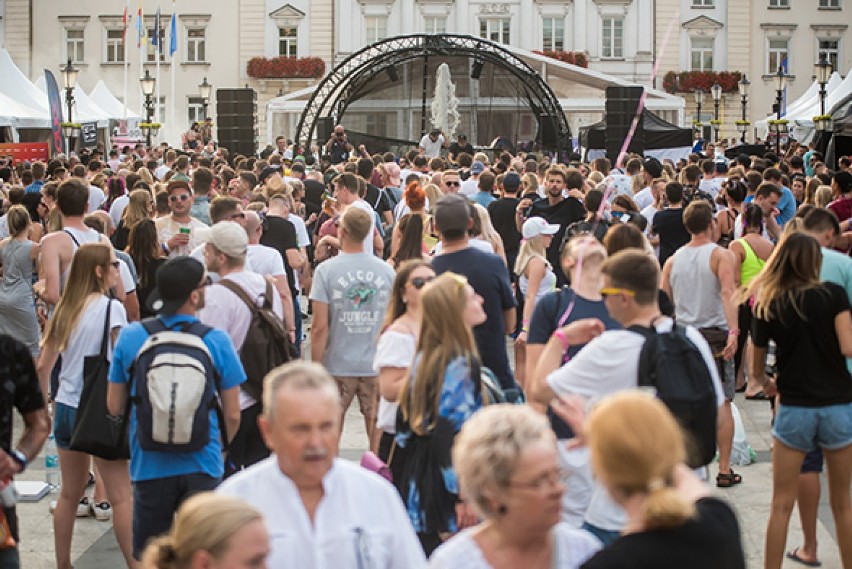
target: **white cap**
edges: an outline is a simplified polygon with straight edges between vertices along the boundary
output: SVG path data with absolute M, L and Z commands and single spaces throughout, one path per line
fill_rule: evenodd
M 246 255 L 248 244 L 248 237 L 244 228 L 235 222 L 231 221 L 221 221 L 210 227 L 201 228 L 195 230 L 197 240 L 203 242 L 210 243 L 220 251 L 230 257 L 241 257 Z
M 522 229 L 522 234 L 524 239 L 530 239 L 539 235 L 553 235 L 557 233 L 559 229 L 559 225 L 553 224 L 548 224 L 544 218 L 538 217 L 531 217 L 524 222 Z

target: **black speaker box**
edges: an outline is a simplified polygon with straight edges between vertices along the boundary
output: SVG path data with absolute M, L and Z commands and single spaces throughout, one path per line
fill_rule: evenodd
M 644 88 L 640 86 L 612 86 L 607 88 L 605 108 L 606 116 L 606 125 L 605 143 L 607 155 L 615 167 L 620 152 L 634 119 L 637 115 L 639 105 Z M 626 151 L 642 154 L 644 150 L 644 129 L 640 115 L 637 127 Z

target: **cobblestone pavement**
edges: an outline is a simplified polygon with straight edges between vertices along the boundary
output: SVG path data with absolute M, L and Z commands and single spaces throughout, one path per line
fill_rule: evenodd
M 766 401 L 746 401 L 739 393 L 736 402 L 741 412 L 748 436 L 748 441 L 757 453 L 757 463 L 736 469 L 743 475 L 743 483 L 730 489 L 714 489 L 715 493 L 731 502 L 739 517 L 742 537 L 749 569 L 762 568 L 764 533 L 769 511 L 771 492 L 771 467 L 770 450 L 771 438 L 769 434 L 770 408 Z M 46 569 L 55 567 L 52 518 L 47 505 L 56 496 L 52 494 L 37 503 L 20 504 L 18 510 L 23 540 L 21 544 L 22 567 L 29 569 Z M 123 561 L 112 532 L 110 522 L 100 522 L 92 518 L 83 518 L 76 521 L 72 549 L 72 557 L 76 569 L 97 569 L 123 567 Z M 823 492 L 820 505 L 818 529 L 819 556 L 825 568 L 840 568 L 840 563 L 826 489 L 827 485 L 823 474 Z M 353 404 L 347 412 L 340 449 L 341 457 L 357 461 L 367 446 L 367 437 L 357 404 Z M 801 544 L 801 535 L 798 514 L 795 510 L 791 518 L 787 550 Z M 28 470 L 21 479 L 44 480 L 44 463 L 42 455 Z M 785 559 L 784 568 L 801 568 L 798 564 Z M 715 479 L 716 467 L 711 465 L 711 476 Z M 18 420 L 15 433 L 20 433 L 21 424 Z

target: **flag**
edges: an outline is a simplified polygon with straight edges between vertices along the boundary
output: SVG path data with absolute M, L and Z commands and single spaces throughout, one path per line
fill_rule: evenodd
M 125 47 L 126 39 L 127 26 L 128 16 L 128 7 L 126 4 L 125 6 L 123 14 L 122 43 L 122 47 Z
M 787 85 L 785 81 L 783 92 L 781 112 L 782 116 L 786 115 L 787 103 Z M 788 58 L 785 53 L 781 61 L 781 68 L 784 75 L 788 75 Z
M 152 45 L 157 46 L 159 51 L 162 51 L 160 43 L 160 18 L 161 16 L 159 6 L 155 14 L 154 25 L 154 33 L 152 39 Z
M 62 104 L 59 90 L 54 74 L 49 70 L 45 70 L 45 79 L 47 90 L 51 121 L 51 126 L 52 134 L 51 139 L 54 154 L 65 153 L 65 140 L 63 136 L 61 127 L 62 119 Z M 72 118 L 68 116 L 68 122 Z
M 177 32 L 176 15 L 173 9 L 171 17 L 170 30 L 170 34 L 169 57 L 171 58 L 178 49 L 177 36 Z
M 137 30 L 137 48 L 140 48 L 145 41 L 146 36 L 143 18 L 142 7 L 142 0 L 140 0 L 138 5 L 136 26 Z

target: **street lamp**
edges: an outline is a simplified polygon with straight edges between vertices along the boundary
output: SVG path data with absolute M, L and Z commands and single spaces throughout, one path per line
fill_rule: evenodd
M 780 158 L 780 135 L 782 134 L 780 126 L 781 126 L 781 112 L 783 97 L 783 92 L 785 88 L 788 77 L 785 73 L 783 67 L 779 66 L 776 75 L 775 73 L 776 91 L 776 100 L 775 105 L 776 117 L 778 128 L 776 128 L 775 152 L 776 156 Z
M 72 116 L 72 108 L 74 100 L 74 96 L 73 93 L 75 89 L 79 72 L 79 70 L 73 66 L 71 58 L 69 57 L 65 66 L 61 69 L 66 95 L 66 101 L 68 113 L 67 120 L 69 124 L 73 123 Z M 70 139 L 71 128 L 70 126 L 68 138 Z
M 814 64 L 815 74 L 820 87 L 819 96 L 820 94 L 821 115 L 825 115 L 825 99 L 827 94 L 826 89 L 826 85 L 832 72 L 832 64 L 828 61 L 826 52 L 820 52 L 819 61 Z
M 203 82 L 199 86 L 199 94 L 202 100 L 202 116 L 203 120 L 207 120 L 207 110 L 209 102 L 210 97 L 212 92 L 212 85 L 208 82 L 206 77 L 204 77 Z
M 717 82 L 711 86 L 711 94 L 714 104 L 714 123 L 715 141 L 719 141 L 719 129 L 720 131 L 719 112 L 720 104 L 722 93 L 722 86 Z
M 146 69 L 144 77 L 140 78 L 140 83 L 145 99 L 146 121 L 148 126 L 142 129 L 146 139 L 147 146 L 150 147 L 152 143 L 151 140 L 152 131 L 151 124 L 154 112 L 154 105 L 152 97 L 155 90 L 156 82 L 156 78 L 152 77 L 148 69 Z
M 746 141 L 746 133 L 748 129 L 747 118 L 747 111 L 748 91 L 750 86 L 750 82 L 744 73 L 738 84 L 739 93 L 741 97 L 742 117 L 741 124 L 742 128 L 740 130 L 742 134 L 741 141 L 744 145 Z
M 704 96 L 704 92 L 700 89 L 696 89 L 694 92 L 694 96 L 697 108 L 696 113 L 697 116 L 696 121 L 700 133 L 701 127 L 701 110 L 703 102 Z

